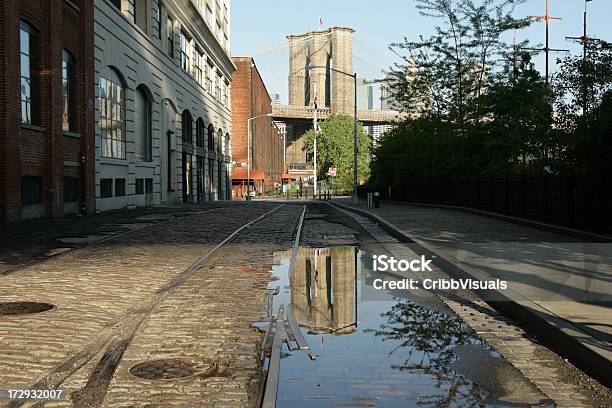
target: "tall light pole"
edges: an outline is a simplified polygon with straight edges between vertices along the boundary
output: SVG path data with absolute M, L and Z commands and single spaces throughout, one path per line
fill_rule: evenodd
M 247 120 L 247 196 L 246 200 L 251 200 L 250 191 L 251 191 L 250 184 L 250 179 L 251 157 L 251 121 L 258 118 L 263 117 L 271 117 L 272 113 L 265 114 L 259 115 L 252 117 Z
M 356 72 L 352 74 L 330 67 L 318 66 L 308 66 L 308 70 L 315 68 L 329 69 L 329 70 L 348 76 L 353 77 L 354 81 L 354 142 L 353 151 L 354 155 L 353 160 L 353 189 L 352 204 L 358 204 L 357 188 L 358 178 L 358 173 L 357 169 L 358 161 L 358 134 L 357 132 L 358 128 L 357 123 L 358 119 L 357 112 L 357 74 Z M 316 140 L 316 129 L 314 129 L 315 138 Z M 316 172 L 316 164 L 315 166 L 315 174 Z M 316 108 L 315 110 L 315 116 L 316 114 Z

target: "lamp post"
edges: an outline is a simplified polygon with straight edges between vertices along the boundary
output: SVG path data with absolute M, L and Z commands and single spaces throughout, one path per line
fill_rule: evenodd
M 335 72 L 348 76 L 353 77 L 354 81 L 354 130 L 353 163 L 353 189 L 352 204 L 358 204 L 357 188 L 358 176 L 357 166 L 358 162 L 358 137 L 357 128 L 358 130 L 357 122 L 358 118 L 357 113 L 357 74 L 356 72 L 352 74 L 330 67 L 318 66 L 308 66 L 308 71 L 313 68 L 317 68 L 328 69 Z M 314 129 L 315 140 L 316 138 L 316 129 Z M 315 165 L 315 175 L 317 170 L 316 167 L 316 162 Z M 315 114 L 316 116 L 316 109 Z
M 251 157 L 251 121 L 258 118 L 263 117 L 272 117 L 272 112 L 267 114 L 263 114 L 252 117 L 247 120 L 247 196 L 246 200 L 251 200 L 250 191 L 251 191 L 250 184 L 250 179 Z

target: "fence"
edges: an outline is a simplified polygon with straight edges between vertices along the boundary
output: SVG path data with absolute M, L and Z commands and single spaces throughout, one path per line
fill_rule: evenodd
M 571 176 L 554 176 L 508 175 L 499 177 L 495 176 L 475 176 L 433 181 L 425 183 L 407 183 L 400 186 L 384 186 L 366 185 L 359 188 L 359 198 L 365 198 L 368 192 L 379 191 L 381 199 L 432 204 L 443 204 L 467 207 L 546 222 L 601 233 L 612 234 L 612 180 L 579 178 Z

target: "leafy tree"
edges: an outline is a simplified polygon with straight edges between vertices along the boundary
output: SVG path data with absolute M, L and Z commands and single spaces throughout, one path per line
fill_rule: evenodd
M 351 189 L 353 185 L 353 171 L 354 121 L 353 116 L 342 114 L 334 114 L 328 119 L 319 123 L 322 133 L 317 139 L 317 173 L 319 180 L 326 178 L 331 179 L 335 187 L 341 189 Z M 369 178 L 370 170 L 371 141 L 369 135 L 363 131 L 362 125 L 358 123 L 358 183 L 363 183 Z M 305 149 L 311 158 L 313 155 L 313 131 L 309 130 L 305 135 Z M 334 178 L 326 176 L 329 167 L 336 167 L 337 174 Z

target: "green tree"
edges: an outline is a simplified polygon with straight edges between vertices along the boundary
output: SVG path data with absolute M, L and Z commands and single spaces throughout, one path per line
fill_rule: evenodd
M 319 180 L 326 179 L 332 179 L 333 185 L 339 189 L 351 189 L 353 185 L 353 157 L 354 135 L 354 120 L 353 116 L 341 114 L 334 114 L 328 120 L 318 122 L 323 133 L 317 138 L 317 173 Z M 359 122 L 358 127 L 358 180 L 360 184 L 368 180 L 370 172 L 371 141 L 369 135 L 365 132 Z M 305 135 L 305 148 L 310 159 L 313 157 L 313 131 L 309 130 Z M 328 167 L 336 167 L 337 171 L 336 177 L 327 177 Z

